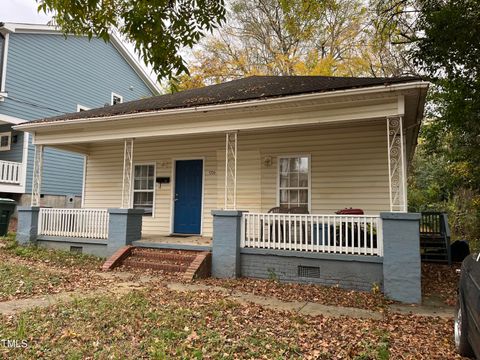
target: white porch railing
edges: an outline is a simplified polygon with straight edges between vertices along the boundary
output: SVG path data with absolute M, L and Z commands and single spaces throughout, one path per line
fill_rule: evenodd
M 242 226 L 241 247 L 250 248 L 288 250 L 323 253 L 383 256 L 383 244 L 381 220 L 379 216 L 371 215 L 310 215 L 267 213 L 244 213 L 242 217 Z
M 6 161 L 0 160 L 0 183 L 20 184 L 21 180 L 22 163 L 16 162 Z
M 38 235 L 86 238 L 103 239 L 108 239 L 108 231 L 109 215 L 107 209 L 75 209 L 53 208 L 41 208 L 39 215 Z

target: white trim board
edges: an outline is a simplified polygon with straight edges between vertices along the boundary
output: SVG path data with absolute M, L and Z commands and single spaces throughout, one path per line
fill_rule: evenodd
M 123 96 L 117 93 L 113 92 L 111 92 L 111 98 L 110 105 L 114 105 L 114 97 L 116 97 L 120 99 L 120 103 L 123 103 L 124 101 L 124 100 Z
M 10 124 L 17 125 L 22 124 L 29 121 L 27 121 L 27 120 L 11 116 L 3 114 L 0 114 L 0 122 L 4 122 Z
M 80 104 L 77 104 L 76 110 L 77 112 L 90 110 L 91 108 L 85 106 Z
M 5 184 L 1 183 L 3 184 L 0 184 L 0 192 L 9 193 L 13 193 L 24 194 L 25 192 L 25 186 L 21 185 Z
M 82 195 L 81 204 L 81 208 L 84 208 L 85 204 L 85 195 L 86 185 L 87 175 L 88 159 L 88 155 L 84 155 L 83 170 L 82 189 Z
M 23 191 L 22 192 L 24 193 L 26 188 L 27 174 L 28 155 L 30 134 L 28 132 L 24 132 L 23 141 L 22 165 L 22 175 L 21 186 L 23 187 Z
M 3 34 L 4 38 L 4 45 L 2 53 L 2 65 L 1 63 L 2 68 L 0 69 L 1 73 L 0 75 L 1 80 L 0 87 L 0 93 L 5 94 L 6 90 L 5 91 L 6 80 L 8 55 L 9 39 L 9 33 Z

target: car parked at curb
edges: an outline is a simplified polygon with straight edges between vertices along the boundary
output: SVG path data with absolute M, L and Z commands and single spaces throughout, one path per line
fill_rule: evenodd
M 458 300 L 455 314 L 454 333 L 455 346 L 459 354 L 463 356 L 480 358 L 480 253 L 475 253 L 466 257 L 462 264 L 458 292 Z

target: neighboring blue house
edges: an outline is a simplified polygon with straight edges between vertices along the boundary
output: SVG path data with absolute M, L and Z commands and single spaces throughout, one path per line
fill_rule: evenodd
M 95 38 L 90 40 L 83 36 L 65 36 L 52 26 L 9 23 L 0 23 L 0 197 L 12 198 L 25 205 L 29 204 L 31 199 L 34 150 L 31 137 L 26 133 L 12 130 L 12 126 L 26 121 L 115 104 L 120 102 L 149 97 L 158 93 L 158 88 L 130 54 L 116 36 L 112 35 L 110 44 Z M 43 164 L 43 181 L 41 191 L 41 206 L 79 207 L 82 194 L 85 157 L 80 155 L 50 148 L 45 152 Z

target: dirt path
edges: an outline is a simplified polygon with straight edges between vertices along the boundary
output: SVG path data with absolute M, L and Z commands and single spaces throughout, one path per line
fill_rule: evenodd
M 147 276 L 141 277 L 136 281 L 122 281 L 122 279 L 130 278 L 132 274 L 126 273 L 98 273 L 97 275 L 107 279 L 112 279 L 121 280 L 120 282 L 113 283 L 109 286 L 89 291 L 82 290 L 68 291 L 55 294 L 36 296 L 30 298 L 9 300 L 10 301 L 0 302 L 0 314 L 5 315 L 9 315 L 39 307 L 47 307 L 62 302 L 70 302 L 79 299 L 93 297 L 99 295 L 108 294 L 123 295 L 135 289 L 140 289 L 153 279 Z
M 256 295 L 226 288 L 219 286 L 171 282 L 166 286 L 171 290 L 180 292 L 197 291 L 213 291 L 222 293 L 232 300 L 242 304 L 254 303 L 269 309 L 283 311 L 290 311 L 309 316 L 321 315 L 335 318 L 343 316 L 352 318 L 381 320 L 384 316 L 382 312 L 350 307 L 334 306 L 305 301 L 283 301 L 273 297 Z M 126 272 L 117 272 L 111 273 L 99 272 L 95 274 L 107 280 L 115 280 L 105 287 L 88 291 L 82 290 L 63 292 L 57 294 L 37 296 L 29 298 L 0 302 L 0 314 L 9 315 L 28 310 L 37 307 L 47 307 L 62 302 L 69 302 L 77 299 L 106 294 L 122 295 L 136 289 L 140 289 L 157 278 L 150 276 L 139 276 L 132 280 L 132 273 Z M 437 317 L 449 319 L 453 318 L 453 311 L 452 307 L 429 304 L 418 306 L 396 304 L 389 306 L 389 311 L 395 313 Z
M 381 320 L 384 313 L 375 311 L 356 308 L 326 305 L 310 302 L 298 302 L 282 301 L 273 297 L 261 296 L 229 289 L 217 286 L 176 283 L 171 283 L 167 285 L 169 289 L 182 292 L 191 291 L 217 291 L 228 296 L 232 300 L 243 304 L 254 303 L 270 309 L 283 311 L 285 310 L 299 313 L 305 315 L 314 316 L 321 315 L 329 317 L 337 317 L 346 316 L 352 318 Z M 431 306 L 427 305 L 421 306 L 399 305 L 392 305 L 388 308 L 391 312 L 403 314 L 412 314 L 422 316 L 440 317 L 448 319 L 453 318 L 453 309 L 446 306 Z

